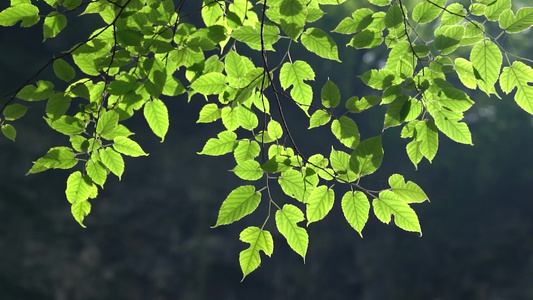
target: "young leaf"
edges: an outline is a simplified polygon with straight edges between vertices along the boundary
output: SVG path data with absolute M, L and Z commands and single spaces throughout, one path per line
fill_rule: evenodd
M 15 127 L 10 124 L 3 124 L 1 128 L 2 132 L 4 135 L 4 136 L 13 141 L 15 141 L 16 135 L 16 131 Z
M 239 239 L 243 242 L 250 244 L 250 247 L 240 252 L 239 257 L 239 261 L 243 275 L 242 280 L 259 266 L 261 261 L 259 251 L 263 251 L 269 257 L 272 255 L 274 248 L 272 235 L 269 231 L 261 229 L 257 227 L 248 227 L 240 233 Z
M 304 179 L 301 173 L 297 171 L 292 169 L 287 170 L 282 172 L 280 178 L 279 176 L 278 182 L 284 193 L 289 196 L 293 198 L 302 202 L 304 201 L 304 195 L 307 188 L 311 188 L 305 184 Z
M 300 39 L 302 44 L 311 52 L 312 52 L 323 58 L 332 60 L 339 61 L 338 54 L 337 46 L 335 42 L 327 33 L 322 30 L 318 28 L 308 28 L 302 35 Z
M 384 153 L 381 140 L 381 135 L 376 137 L 370 138 L 360 143 L 355 150 L 351 155 L 350 160 L 350 166 L 352 170 L 359 177 L 373 173 L 380 167 L 383 157 Z
M 48 151 L 46 155 L 38 159 L 34 164 L 28 173 L 29 174 L 35 173 L 49 169 L 53 168 L 56 169 L 69 169 L 75 166 L 78 161 L 75 157 L 74 153 L 71 148 L 65 147 L 53 147 Z M 44 167 L 46 169 L 41 169 Z
M 132 156 L 132 157 L 147 156 L 148 154 L 144 152 L 144 151 L 137 142 L 134 141 L 126 137 L 122 136 L 118 136 L 114 138 L 114 140 L 113 147 L 116 151 L 125 155 Z
M 533 7 L 522 7 L 518 11 L 515 17 L 510 9 L 503 11 L 499 18 L 500 27 L 509 33 L 515 33 L 523 31 L 529 28 L 533 25 Z
M 460 80 L 466 88 L 475 89 L 477 86 L 477 82 L 472 64 L 471 62 L 463 58 L 456 58 L 455 61 L 455 69 Z
M 91 159 L 87 161 L 86 167 L 85 169 L 87 173 L 87 175 L 91 178 L 94 183 L 100 185 L 103 189 L 103 186 L 107 178 L 108 171 L 107 170 L 105 166 L 100 160 L 99 156 L 97 152 L 93 152 L 91 156 Z
M 340 118 L 333 121 L 331 125 L 331 131 L 338 140 L 348 148 L 355 149 L 359 143 L 360 135 L 356 124 L 351 118 L 344 116 Z
M 529 66 L 516 60 L 511 67 L 505 67 L 502 72 L 499 80 L 501 89 L 507 94 L 511 92 L 517 86 L 517 91 L 515 96 L 515 100 L 520 107 L 531 114 L 533 114 L 533 87 L 529 86 L 529 82 L 533 81 L 533 69 Z
M 307 232 L 304 228 L 297 226 L 297 222 L 298 223 L 304 220 L 304 216 L 301 210 L 297 207 L 293 205 L 289 204 L 285 204 L 282 209 L 276 211 L 275 218 L 277 228 L 282 235 L 286 238 L 287 242 L 292 249 L 302 257 L 305 263 L 305 258 L 309 242 L 309 238 Z
M 322 185 L 314 189 L 307 201 L 307 208 L 306 212 L 308 223 L 307 221 L 307 225 L 320 220 L 324 218 L 329 212 L 333 206 L 334 198 L 334 191 L 326 186 Z
M 195 91 L 204 95 L 219 94 L 223 92 L 226 88 L 227 77 L 222 74 L 218 73 L 209 73 L 203 75 L 197 79 L 191 84 L 191 88 Z
M 39 80 L 36 86 L 31 85 L 27 85 L 17 93 L 16 97 L 23 100 L 30 101 L 38 101 L 46 99 L 52 95 L 54 86 L 51 82 L 47 81 Z
M 169 120 L 168 111 L 166 106 L 163 101 L 157 99 L 152 100 L 145 103 L 143 111 L 144 116 L 155 135 L 161 138 L 161 142 L 163 142 L 169 127 Z
M 415 127 L 416 129 L 416 140 L 420 142 L 418 145 L 418 149 L 423 156 L 424 156 L 431 162 L 435 156 L 437 152 L 438 148 L 438 130 L 433 120 L 427 119 L 426 120 L 416 123 Z
M 198 117 L 197 123 L 209 123 L 213 122 L 217 120 L 221 117 L 221 111 L 215 103 L 209 103 L 205 105 L 204 105 L 199 114 L 199 119 Z
M 272 119 L 273 120 L 270 120 L 267 127 L 267 131 L 271 139 L 276 140 L 277 140 L 281 138 L 283 134 L 283 130 L 280 124 L 276 121 Z
M 121 154 L 115 150 L 109 147 L 98 151 L 100 158 L 102 162 L 111 172 L 117 176 L 120 180 L 125 168 L 124 161 Z
M 56 131 L 66 135 L 75 135 L 79 134 L 84 131 L 85 126 L 81 120 L 75 117 L 63 115 L 59 118 L 55 120 L 46 118 L 45 119 L 49 126 Z
M 413 209 L 397 195 L 391 191 L 383 191 L 379 193 L 379 198 L 373 200 L 373 209 L 376 216 L 379 220 L 386 224 L 391 223 L 391 216 L 394 216 L 394 222 L 398 227 L 407 231 L 417 232 L 422 234 L 418 218 Z
M 429 112 L 434 118 L 436 127 L 451 139 L 459 143 L 467 144 L 472 145 L 471 134 L 467 124 L 463 122 L 458 121 L 462 119 L 463 115 L 461 112 L 453 112 L 444 108 L 440 107 L 435 104 L 430 103 L 427 106 Z
M 327 124 L 331 119 L 331 115 L 327 112 L 323 110 L 318 110 L 310 116 L 309 122 L 310 124 L 308 128 L 309 129 L 321 126 Z
M 389 184 L 394 194 L 398 195 L 401 199 L 407 203 L 420 203 L 429 200 L 427 196 L 421 188 L 416 184 L 410 181 L 409 180 L 406 184 L 403 176 L 398 174 L 393 174 L 389 179 Z
M 352 191 L 350 192 L 346 192 L 341 201 L 341 205 L 343 213 L 347 221 L 359 234 L 362 238 L 362 231 L 368 219 L 369 214 L 370 206 L 367 196 L 363 192 L 357 191 Z
M 85 217 L 90 213 L 91 209 L 91 204 L 87 201 L 80 201 L 72 204 L 71 209 L 71 213 L 76 221 L 84 228 L 86 228 L 86 227 L 83 223 Z
M 65 192 L 67 199 L 71 204 L 76 204 L 74 203 L 86 201 L 89 197 L 94 191 L 92 190 L 96 188 L 88 176 L 83 176 L 80 171 L 75 171 L 68 177 L 67 182 L 67 186 Z
M 222 204 L 218 216 L 216 224 L 213 227 L 230 224 L 252 213 L 256 209 L 259 204 L 261 196 L 260 192 L 256 192 L 254 186 L 248 185 L 244 186 L 241 186 L 233 190 L 226 198 Z
M 258 143 L 254 141 L 246 140 L 240 140 L 237 145 L 237 146 L 234 151 L 234 157 L 237 164 L 240 164 L 248 160 L 252 160 L 259 155 L 261 149 Z
M 419 23 L 427 23 L 437 18 L 444 10 L 440 7 L 444 7 L 446 0 L 436 0 L 431 2 L 425 1 L 418 3 L 413 10 L 412 16 L 415 21 Z
M 39 21 L 39 9 L 35 6 L 29 3 L 25 3 L 10 7 L 9 7 L 0 12 L 0 26 L 14 26 L 17 22 L 22 21 L 20 27 L 29 27 L 35 24 Z
M 257 161 L 253 160 L 247 160 L 237 165 L 232 171 L 240 178 L 244 180 L 249 180 L 254 181 L 260 179 L 263 175 L 263 170 L 262 170 L 260 165 Z
M 310 65 L 306 62 L 298 60 L 293 63 L 284 63 L 280 71 L 279 79 L 282 87 L 287 90 L 291 86 L 293 86 L 291 93 L 291 97 L 300 105 L 303 110 L 307 112 L 308 108 L 312 101 L 313 93 L 311 88 L 308 84 L 304 83 L 304 80 L 314 80 L 315 74 Z
M 117 111 L 113 110 L 111 110 L 102 114 L 98 120 L 96 128 L 96 133 L 101 135 L 104 136 L 110 133 L 115 129 L 118 124 L 119 119 L 119 115 Z
M 502 54 L 497 45 L 490 41 L 484 41 L 475 45 L 472 49 L 470 56 L 473 68 L 479 74 L 478 85 L 480 89 L 489 95 L 495 92 L 494 86 L 499 77 L 502 60 Z
M 200 154 L 215 156 L 219 156 L 233 151 L 237 144 L 236 140 L 237 136 L 234 132 L 228 131 L 223 131 L 218 134 L 216 138 L 211 138 L 207 141 L 202 150 L 202 151 L 197 154 Z

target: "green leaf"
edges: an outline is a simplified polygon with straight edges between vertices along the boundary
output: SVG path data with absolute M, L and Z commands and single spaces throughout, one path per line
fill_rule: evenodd
M 457 49 L 461 42 L 463 38 L 465 30 L 464 26 L 460 25 L 454 25 L 452 26 L 447 26 L 446 30 L 445 30 L 436 36 L 435 44 L 435 48 L 441 51 L 441 54 L 446 55 L 451 53 Z
M 528 113 L 533 114 L 533 88 L 528 83 L 533 81 L 533 69 L 529 66 L 519 61 L 515 61 L 511 67 L 505 67 L 500 76 L 500 87 L 507 95 L 517 86 L 517 91 L 514 98 L 518 105 Z
M 426 1 L 421 2 L 416 5 L 412 13 L 412 17 L 416 22 L 421 23 L 427 23 L 437 18 L 444 10 L 440 7 L 444 7 L 446 0 L 435 0 L 431 2 Z
M 470 57 L 474 70 L 479 74 L 478 85 L 480 89 L 489 95 L 495 93 L 494 86 L 499 77 L 502 60 L 502 54 L 497 45 L 492 42 L 487 40 L 476 44 L 472 49 Z
M 256 192 L 254 187 L 250 185 L 241 186 L 233 190 L 225 199 L 219 211 L 217 221 L 213 227 L 230 224 L 241 219 L 245 216 L 251 214 L 256 209 L 259 204 L 261 196 L 261 192 Z
M 85 217 L 89 214 L 91 210 L 91 206 L 89 202 L 87 201 L 79 201 L 81 202 L 76 202 L 72 204 L 71 209 L 71 213 L 76 221 L 84 228 L 86 228 L 86 227 L 83 223 Z
M 376 216 L 379 220 L 386 224 L 391 223 L 391 216 L 394 216 L 394 222 L 398 227 L 407 231 L 416 232 L 422 234 L 418 218 L 413 209 L 395 193 L 391 191 L 383 191 L 379 193 L 379 198 L 373 200 L 373 209 Z
M 331 131 L 334 135 L 342 144 L 351 149 L 355 149 L 359 143 L 360 135 L 356 124 L 351 118 L 344 116 L 340 118 L 333 121 L 331 127 Z
M 221 112 L 222 122 L 228 131 L 234 131 L 241 126 L 239 120 L 238 113 L 238 109 L 236 108 L 232 108 L 231 106 L 227 106 L 222 108 Z
M 5 109 L 4 107 L 3 113 L 5 120 L 12 121 L 20 118 L 24 116 L 27 111 L 28 107 L 25 106 L 17 103 L 6 106 Z
M 143 111 L 144 116 L 155 135 L 161 138 L 161 142 L 163 142 L 169 127 L 169 121 L 168 110 L 164 102 L 158 99 L 154 99 L 145 103 Z
M 91 156 L 91 159 L 87 161 L 85 171 L 86 169 L 87 174 L 92 180 L 94 183 L 100 185 L 102 188 L 107 178 L 108 173 L 107 169 L 103 163 L 100 160 L 99 156 L 97 152 L 93 152 Z
M 213 122 L 217 120 L 221 117 L 221 111 L 215 103 L 209 103 L 205 105 L 204 106 L 199 113 L 199 117 L 196 123 L 209 123 Z
M 280 16 L 280 21 L 281 27 L 285 33 L 295 41 L 302 32 L 304 26 L 306 22 L 307 11 L 307 7 L 303 0 L 283 0 L 279 8 Z
M 301 210 L 297 207 L 293 205 L 289 204 L 285 204 L 282 209 L 276 211 L 275 218 L 277 228 L 280 233 L 286 238 L 287 242 L 292 249 L 303 258 L 304 262 L 309 242 L 309 238 L 307 232 L 304 228 L 297 226 L 297 222 L 298 223 L 304 220 L 304 216 Z
M 246 160 L 236 166 L 232 171 L 240 178 L 244 180 L 248 180 L 253 181 L 260 179 L 263 175 L 263 170 L 262 170 L 260 165 L 257 161 L 253 160 Z
M 258 268 L 261 262 L 259 251 L 263 251 L 269 258 L 272 254 L 274 249 L 272 236 L 269 231 L 261 229 L 257 227 L 248 227 L 240 233 L 239 239 L 243 242 L 250 244 L 249 248 L 246 249 L 240 252 L 239 257 L 239 261 L 243 275 L 242 281 L 249 274 L 257 268 Z
M 463 58 L 456 58 L 455 61 L 455 69 L 460 80 L 463 84 L 466 87 L 472 89 L 476 89 L 477 85 L 477 80 L 475 76 L 474 70 L 471 62 Z
M 237 144 L 236 140 L 237 136 L 234 132 L 228 131 L 223 131 L 218 134 L 216 138 L 211 138 L 207 141 L 202 150 L 199 154 L 215 156 L 219 156 L 228 153 L 232 152 L 235 148 Z
M 307 112 L 308 108 L 312 101 L 313 93 L 311 87 L 303 81 L 307 80 L 314 80 L 315 74 L 313 70 L 307 62 L 298 60 L 293 63 L 284 63 L 280 71 L 279 79 L 282 87 L 287 90 L 292 85 L 292 89 L 290 93 L 292 98 L 298 103 L 303 110 Z
M 350 192 L 346 192 L 341 201 L 341 205 L 343 213 L 347 221 L 359 234 L 362 238 L 362 231 L 368 219 L 370 207 L 370 204 L 367 197 L 363 192 L 357 191 L 352 191 Z
M 340 93 L 339 89 L 336 84 L 335 85 L 332 81 L 328 80 L 324 85 L 322 88 L 321 93 L 321 100 L 324 107 L 329 108 L 333 108 L 337 107 L 340 102 Z
M 257 127 L 259 123 L 259 121 L 255 113 L 249 108 L 243 105 L 242 105 L 235 108 L 237 115 L 238 124 L 243 128 L 251 131 Z
M 310 121 L 309 119 L 310 124 L 308 128 L 309 129 L 321 126 L 327 124 L 331 119 L 331 115 L 327 112 L 323 110 L 318 110 L 310 116 Z
M 293 198 L 302 202 L 304 201 L 304 195 L 307 188 L 312 188 L 307 186 L 301 173 L 297 171 L 292 169 L 287 170 L 282 172 L 280 177 L 278 178 L 278 182 L 284 193 L 289 196 Z
M 234 151 L 234 155 L 236 163 L 240 164 L 248 160 L 252 160 L 259 155 L 261 149 L 258 143 L 254 141 L 246 140 L 240 140 L 237 145 L 237 146 Z
M 64 29 L 67 23 L 67 19 L 64 15 L 60 14 L 57 12 L 53 12 L 49 14 L 45 17 L 45 18 L 43 26 L 43 34 L 44 40 L 55 37 L 62 29 Z
M 36 173 L 36 171 L 45 171 L 40 168 L 43 167 L 47 169 L 55 168 L 53 169 L 69 169 L 73 167 L 77 164 L 78 160 L 75 159 L 75 155 L 71 148 L 65 147 L 54 147 L 49 150 L 46 155 L 34 162 L 32 169 L 27 173 L 29 174 Z
M 114 174 L 120 179 L 124 171 L 125 166 L 124 161 L 121 154 L 116 151 L 110 147 L 106 147 L 108 148 L 98 150 L 101 160 L 104 165 Z
M 10 124 L 3 124 L 1 128 L 2 132 L 6 138 L 11 139 L 9 140 L 15 141 L 16 135 L 16 131 L 15 127 Z
M 404 201 L 407 203 L 420 203 L 429 200 L 427 196 L 421 188 L 416 184 L 410 181 L 406 183 L 403 176 L 398 174 L 393 174 L 389 179 L 389 184 L 391 187 L 392 191 Z
M 365 29 L 354 36 L 347 45 L 353 47 L 357 49 L 370 49 L 379 46 L 383 41 L 382 32 L 377 30 L 371 29 Z
M 345 181 L 346 182 L 351 182 L 355 181 L 358 177 L 350 168 L 350 156 L 346 153 L 342 151 L 338 151 L 332 148 L 330 155 L 330 160 L 331 166 L 336 173 L 338 174 L 338 178 L 341 182 Z
M 381 135 L 376 137 L 370 138 L 365 140 L 360 143 L 350 157 L 350 166 L 352 171 L 356 173 L 358 177 L 359 177 L 373 173 L 380 167 L 383 157 L 384 153 L 381 140 Z
M 75 69 L 69 64 L 64 60 L 60 58 L 59 58 L 55 60 L 54 59 L 53 68 L 53 69 L 55 73 L 58 78 L 68 82 L 74 79 L 75 77 Z
M 306 213 L 308 222 L 307 225 L 312 223 L 323 219 L 329 212 L 333 206 L 334 198 L 334 191 L 326 186 L 322 185 L 314 189 L 306 203 L 307 203 L 307 208 Z
M 402 9 L 398 4 L 394 4 L 388 9 L 384 20 L 386 28 L 398 28 L 403 26 L 404 22 L 404 18 L 403 14 Z
M 467 124 L 462 122 L 457 122 L 463 118 L 462 113 L 458 112 L 453 112 L 439 106 L 435 104 L 431 104 L 427 106 L 429 112 L 434 118 L 437 128 L 441 131 L 451 139 L 459 143 L 467 144 L 472 145 L 471 134 Z
M 420 142 L 418 146 L 419 151 L 423 155 L 431 162 L 435 156 L 437 152 L 438 148 L 438 130 L 433 120 L 426 119 L 426 120 L 419 122 L 415 125 L 416 131 L 416 140 Z
M 54 86 L 51 82 L 47 81 L 39 80 L 36 86 L 31 85 L 27 85 L 18 92 L 16 96 L 17 98 L 28 101 L 38 101 L 46 99 L 52 95 Z
M 316 28 L 308 28 L 302 35 L 300 39 L 303 46 L 312 52 L 323 58 L 332 60 L 339 61 L 338 54 L 337 46 L 335 42 L 327 33 L 320 29 Z
M 217 1 L 204 0 L 204 3 L 201 10 L 202 19 L 203 19 L 205 25 L 209 27 L 210 26 L 214 25 L 223 17 L 224 13 L 223 8 L 224 10 L 225 6 L 224 3 L 216 2 Z
M 63 115 L 59 118 L 55 120 L 45 118 L 46 121 L 51 128 L 63 134 L 68 135 L 74 135 L 79 134 L 84 131 L 84 125 L 81 120 L 75 117 Z
M 68 177 L 67 182 L 67 186 L 65 192 L 67 200 L 72 204 L 86 201 L 93 192 L 96 187 L 88 176 L 83 176 L 80 171 L 75 171 Z
M 359 113 L 377 104 L 381 101 L 381 98 L 376 96 L 366 96 L 360 99 L 356 96 L 352 96 L 346 101 L 345 105 L 348 110 L 353 113 Z
M 494 21 L 498 20 L 503 11 L 508 10 L 511 8 L 511 0 L 497 0 L 499 1 L 494 1 L 494 3 L 492 4 L 487 6 L 484 13 L 488 20 Z
M 194 81 L 191 86 L 193 90 L 204 95 L 221 94 L 226 88 L 227 78 L 222 74 L 213 72 L 213 73 L 204 74 Z
M 271 139 L 272 138 L 274 140 L 280 139 L 283 135 L 283 130 L 281 125 L 276 121 L 272 119 L 271 119 L 268 124 L 267 127 L 267 131 Z
M 364 83 L 371 87 L 375 89 L 382 90 L 392 85 L 395 77 L 393 72 L 389 70 L 385 69 L 381 69 L 379 70 L 370 70 L 364 73 L 361 77 Z
M 46 107 L 46 113 L 49 118 L 53 121 L 58 119 L 65 114 L 70 106 L 71 101 L 70 97 L 62 93 L 56 93 L 49 98 Z
M 245 25 L 240 27 L 232 32 L 231 36 L 237 40 L 244 43 L 254 50 L 261 51 L 261 31 L 259 27 L 255 28 L 249 25 Z M 267 50 L 272 51 L 275 49 L 271 46 L 276 43 L 279 38 L 279 28 L 276 26 L 265 24 L 264 29 L 263 36 L 265 48 Z
M 39 21 L 39 9 L 35 6 L 31 4 L 27 3 L 23 3 L 15 6 L 9 7 L 0 12 L 0 26 L 14 26 L 17 22 L 22 21 L 20 27 L 29 27 L 35 24 Z
M 105 136 L 110 133 L 117 127 L 119 119 L 119 114 L 115 110 L 111 110 L 102 114 L 98 120 L 96 128 L 96 133 L 100 135 Z
M 511 33 L 515 33 L 523 31 L 529 28 L 533 25 L 533 7 L 524 7 L 519 9 L 515 17 L 512 11 L 510 10 L 503 11 L 499 18 L 499 23 L 501 28 L 506 30 L 506 32 Z
M 370 3 L 378 6 L 385 6 L 390 5 L 390 4 L 392 0 L 369 0 Z
M 125 155 L 132 156 L 132 157 L 147 156 L 148 154 L 144 152 L 144 151 L 137 142 L 134 141 L 126 137 L 122 136 L 118 136 L 114 138 L 114 140 L 113 147 L 116 151 Z
M 409 158 L 415 167 L 416 169 L 418 164 L 418 162 L 419 164 L 423 157 L 422 151 L 421 153 L 420 149 L 420 145 L 421 141 L 414 140 L 409 143 L 408 143 L 406 147 L 406 151 L 408 155 Z

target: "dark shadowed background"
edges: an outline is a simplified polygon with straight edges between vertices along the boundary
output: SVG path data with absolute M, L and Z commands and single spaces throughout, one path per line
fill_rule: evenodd
M 163 144 L 152 134 L 140 114 L 125 123 L 136 134 L 134 138 L 151 154 L 147 157 L 126 159 L 126 170 L 121 181 L 110 175 L 98 198 L 92 201 L 93 210 L 86 220 L 87 229 L 81 228 L 73 219 L 63 191 L 69 171 L 56 170 L 25 176 L 33 161 L 45 154 L 50 147 L 68 144 L 68 138 L 50 130 L 42 118 L 45 103 L 32 103 L 26 117 L 14 123 L 18 131 L 16 143 L 0 137 L 0 299 L 81 299 L 393 299 L 533 299 L 533 119 L 508 97 L 487 99 L 486 95 L 469 91 L 476 105 L 465 115 L 473 134 L 474 147 L 455 144 L 440 133 L 439 153 L 432 164 L 424 161 L 416 172 L 405 153 L 406 141 L 399 138 L 400 128 L 389 129 L 384 135 L 385 160 L 379 172 L 364 179 L 364 184 L 377 189 L 386 187 L 390 173 L 401 173 L 424 189 L 432 202 L 415 205 L 422 226 L 423 238 L 380 223 L 372 214 L 361 238 L 344 220 L 338 200 L 326 220 L 309 225 L 310 245 L 305 263 L 290 249 L 281 235 L 274 230 L 274 253 L 271 259 L 262 255 L 262 266 L 242 281 L 237 256 L 247 245 L 238 240 L 239 233 L 245 226 L 261 224 L 266 213 L 261 205 L 256 214 L 231 225 L 213 229 L 221 201 L 241 182 L 231 172 L 233 160 L 230 156 L 215 158 L 196 155 L 207 139 L 214 136 L 221 127 L 196 124 L 197 115 L 205 100 L 195 97 L 190 104 L 183 96 L 165 100 L 171 115 L 171 127 Z M 90 17 L 43 45 L 41 29 L 0 28 L 0 105 L 9 98 L 3 96 L 12 91 L 38 70 L 56 53 L 69 48 L 94 28 Z M 343 98 L 370 92 L 357 77 L 385 56 L 384 50 L 362 53 L 344 47 L 346 37 L 337 37 L 343 63 L 326 62 L 301 52 L 301 58 L 310 61 L 317 74 L 316 92 L 328 77 L 340 86 Z M 329 140 L 320 129 L 303 134 L 308 122 L 300 110 L 286 102 L 286 110 L 297 141 L 305 152 L 329 151 Z M 380 133 L 384 108 L 376 108 L 371 112 L 354 118 L 365 138 Z M 517 54 L 529 55 L 533 49 L 531 32 L 512 44 Z M 327 20 L 339 20 L 350 12 L 333 8 L 321 24 L 331 31 L 336 24 Z M 49 79 L 54 75 L 47 69 L 41 77 Z M 278 194 L 279 202 L 291 201 Z M 189 12 L 198 5 L 190 1 Z M 194 15 L 188 22 L 199 22 Z

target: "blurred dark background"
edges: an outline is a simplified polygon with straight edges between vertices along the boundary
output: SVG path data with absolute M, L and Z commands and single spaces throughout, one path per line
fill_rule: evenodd
M 92 201 L 92 212 L 86 220 L 87 229 L 81 228 L 73 219 L 63 191 L 69 171 L 54 170 L 25 177 L 33 161 L 45 154 L 51 146 L 68 145 L 68 138 L 50 130 L 42 118 L 45 103 L 31 103 L 27 116 L 14 124 L 18 131 L 16 143 L 0 137 L 0 299 L 304 299 L 533 299 L 533 162 L 533 118 L 518 107 L 510 97 L 488 99 L 483 93 L 468 91 L 476 105 L 465 115 L 473 134 L 474 147 L 455 144 L 441 134 L 438 154 L 433 163 L 422 162 L 416 172 L 405 153 L 406 141 L 399 138 L 400 127 L 389 130 L 384 135 L 385 159 L 379 172 L 363 180 L 366 187 L 384 188 L 391 173 L 401 173 L 424 188 L 432 202 L 415 205 L 424 233 L 422 237 L 382 224 L 371 215 L 362 239 L 346 222 L 340 210 L 339 192 L 334 208 L 326 219 L 309 227 L 310 245 L 305 264 L 287 245 L 284 239 L 274 231 L 274 253 L 271 259 L 262 255 L 262 265 L 242 282 L 237 255 L 247 246 L 238 240 L 238 234 L 245 226 L 261 224 L 265 215 L 260 207 L 257 214 L 231 225 L 213 229 L 220 204 L 227 194 L 241 182 L 230 171 L 233 161 L 230 156 L 219 158 L 197 156 L 206 140 L 216 134 L 221 127 L 195 124 L 198 112 L 205 102 L 198 97 L 188 104 L 185 97 L 164 99 L 171 113 L 171 126 L 165 142 L 161 145 L 139 114 L 125 123 L 136 133 L 134 137 L 151 156 L 126 160 L 126 170 L 121 182 L 111 175 L 98 198 Z M 81 41 L 84 33 L 94 30 L 94 21 L 89 16 L 55 39 L 42 43 L 42 29 L 0 28 L 0 91 L 2 99 L 33 74 L 55 54 Z M 349 38 L 336 35 L 343 63 L 325 62 L 301 51 L 292 56 L 310 61 L 317 74 L 316 94 L 328 77 L 340 86 L 344 101 L 353 94 L 361 96 L 369 92 L 357 76 L 387 56 L 383 48 L 366 52 L 344 47 Z M 319 129 L 303 135 L 307 120 L 299 110 L 286 103 L 289 125 L 295 126 L 297 141 L 305 151 L 329 151 L 329 142 Z M 370 112 L 354 117 L 366 138 L 381 132 L 383 108 L 375 108 Z M 350 11 L 345 8 L 331 8 L 319 25 L 331 30 Z M 527 32 L 511 44 L 513 53 L 526 56 L 532 53 L 531 33 Z M 188 1 L 184 8 L 193 11 L 199 4 Z M 52 78 L 51 70 L 46 70 L 41 78 Z M 277 194 L 280 203 L 291 200 Z M 187 22 L 198 22 L 198 16 L 192 16 Z

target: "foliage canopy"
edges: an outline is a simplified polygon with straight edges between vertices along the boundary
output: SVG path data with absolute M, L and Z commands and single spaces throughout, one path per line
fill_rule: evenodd
M 12 122 L 23 117 L 28 109 L 27 102 L 46 101 L 44 118 L 51 129 L 67 136 L 64 144 L 53 148 L 34 162 L 29 174 L 55 169 L 73 169 L 66 183 L 65 193 L 75 219 L 82 226 L 91 209 L 90 199 L 96 198 L 111 173 L 121 179 L 125 169 L 124 156 L 136 157 L 148 155 L 134 139 L 125 121 L 140 112 L 155 135 L 164 141 L 171 122 L 165 100 L 178 96 L 191 101 L 206 101 L 198 116 L 198 123 L 222 123 L 224 130 L 209 139 L 197 154 L 211 156 L 233 155 L 235 166 L 231 172 L 247 183 L 233 189 L 223 201 L 214 227 L 230 224 L 254 213 L 260 205 L 268 206 L 268 214 L 254 226 L 243 229 L 239 239 L 250 246 L 239 255 L 243 278 L 260 266 L 262 252 L 270 257 L 274 249 L 272 234 L 266 227 L 272 212 L 275 226 L 293 250 L 305 260 L 309 243 L 308 226 L 326 217 L 338 200 L 346 220 L 361 236 L 371 210 L 378 220 L 423 235 L 414 206 L 429 199 L 418 185 L 399 174 L 389 176 L 389 188 L 374 191 L 364 186 L 360 179 L 377 171 L 383 160 L 382 134 L 368 137 L 357 125 L 358 115 L 373 107 L 384 106 L 383 131 L 401 126 L 401 138 L 409 139 L 405 151 L 415 167 L 425 158 L 430 162 L 435 158 L 441 134 L 458 143 L 472 145 L 471 133 L 463 117 L 474 103 L 464 90 L 480 90 L 488 96 L 514 93 L 516 104 L 533 115 L 532 60 L 515 55 L 502 47 L 502 40 L 515 34 L 524 34 L 533 24 L 533 7 L 513 8 L 511 0 L 445 1 L 367 0 L 348 17 L 336 21 L 334 28 L 325 28 L 318 22 L 330 5 L 347 5 L 344 0 L 203 0 L 192 13 L 181 11 L 186 0 L 43 0 L 11 0 L 10 6 L 0 13 L 0 25 L 28 27 L 42 23 L 44 40 L 56 37 L 72 20 L 72 14 L 97 16 L 103 22 L 86 39 L 52 59 L 9 97 L 0 108 L 2 133 L 13 141 L 17 132 Z M 309 55 L 294 50 L 296 43 L 323 60 L 342 62 L 334 35 L 347 35 L 350 39 L 346 45 L 356 51 L 380 49 L 388 54 L 382 66 L 357 75 L 373 91 L 367 95 L 344 96 L 332 80 L 314 83 L 318 69 L 305 60 Z M 337 143 L 331 145 L 329 153 L 311 153 L 298 147 L 284 112 L 293 106 L 301 110 L 300 118 L 308 118 L 308 130 L 326 126 Z M 49 81 L 37 77 L 49 66 L 67 88 L 59 88 Z M 287 197 L 275 200 L 270 191 L 277 184 Z M 202 23 L 195 22 L 191 17 L 200 14 Z

